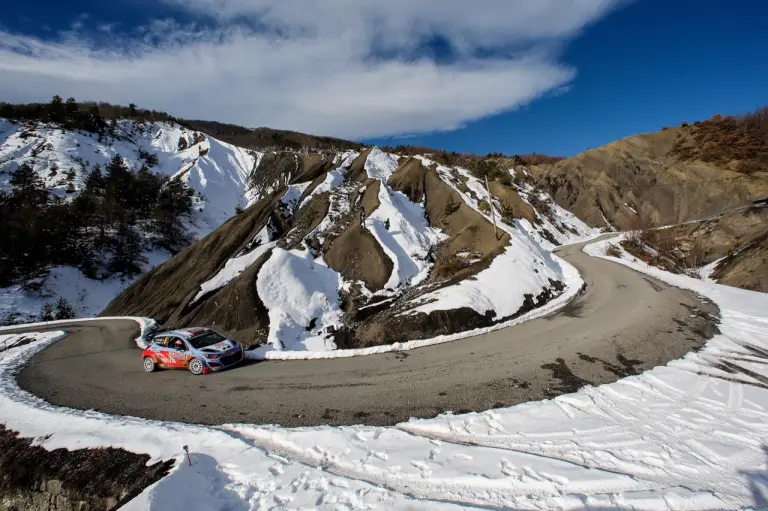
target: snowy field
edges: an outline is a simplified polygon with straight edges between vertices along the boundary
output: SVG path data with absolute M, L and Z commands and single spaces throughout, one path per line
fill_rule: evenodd
M 652 269 L 624 254 L 620 263 L 713 299 L 722 310 L 721 332 L 701 350 L 664 366 L 610 384 L 549 400 L 462 416 L 446 415 L 430 420 L 415 420 L 392 427 L 328 427 L 293 429 L 253 425 L 197 426 L 120 417 L 54 407 L 18 389 L 14 376 L 22 363 L 61 334 L 37 334 L 33 343 L 12 347 L 19 338 L 0 336 L 0 346 L 12 346 L 0 353 L 0 421 L 25 436 L 45 437 L 40 443 L 48 449 L 112 446 L 153 455 L 154 460 L 176 458 L 176 468 L 169 476 L 144 491 L 126 509 L 180 510 L 193 509 L 385 509 L 525 508 L 530 509 L 592 508 L 597 509 L 721 509 L 764 508 L 768 503 L 768 295 L 722 286 Z M 604 258 L 607 240 L 588 247 L 587 252 Z M 188 467 L 181 446 L 190 445 L 193 465 Z

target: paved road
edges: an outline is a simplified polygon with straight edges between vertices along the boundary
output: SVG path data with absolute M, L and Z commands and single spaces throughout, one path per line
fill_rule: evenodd
M 693 295 L 620 266 L 582 253 L 582 244 L 561 249 L 560 255 L 577 267 L 588 285 L 585 293 L 556 315 L 473 338 L 407 352 L 338 360 L 252 363 L 227 372 L 196 377 L 185 371 L 163 371 L 151 374 L 144 373 L 138 351 L 132 340 L 139 331 L 132 321 L 107 321 L 75 323 L 65 328 L 71 335 L 37 354 L 19 376 L 19 385 L 57 405 L 158 419 L 210 424 L 241 422 L 305 426 L 324 424 L 362 424 L 389 425 L 415 417 L 431 417 L 445 411 L 479 411 L 572 392 L 587 383 L 600 384 L 662 364 L 702 345 L 713 333 L 714 325 L 710 315 L 717 314 L 717 308 Z

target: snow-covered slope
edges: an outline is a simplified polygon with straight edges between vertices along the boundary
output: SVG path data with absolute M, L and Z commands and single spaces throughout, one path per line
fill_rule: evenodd
M 193 239 L 202 238 L 233 216 L 238 205 L 245 207 L 249 178 L 262 155 L 257 152 L 243 149 L 172 123 L 141 123 L 125 120 L 116 122 L 110 135 L 100 135 L 44 123 L 17 123 L 0 118 L 0 190 L 9 190 L 10 172 L 26 162 L 37 172 L 51 193 L 61 197 L 72 197 L 84 188 L 85 177 L 97 164 L 104 168 L 116 154 L 122 156 L 130 170 L 138 170 L 143 164 L 140 152 L 156 156 L 158 162 L 153 171 L 181 179 L 195 192 L 193 217 L 187 228 Z M 38 290 L 30 290 L 17 285 L 0 290 L 0 319 L 15 312 L 22 319 L 37 314 L 44 303 L 63 297 L 72 303 L 81 315 L 95 315 L 135 279 L 116 278 L 90 280 L 72 267 L 53 268 Z M 163 251 L 154 250 L 144 254 L 150 261 L 143 266 L 146 271 L 168 259 L 171 255 Z
M 187 227 L 193 238 L 202 239 L 244 208 L 281 192 L 279 211 L 265 211 L 256 221 L 254 233 L 244 232 L 242 242 L 215 248 L 220 255 L 211 271 L 192 266 L 180 277 L 194 282 L 187 309 L 207 310 L 209 300 L 256 274 L 257 304 L 266 308 L 262 331 L 272 349 L 319 351 L 337 349 L 340 335 L 351 335 L 365 346 L 389 342 L 392 333 L 424 339 L 434 333 L 436 315 L 467 308 L 477 315 L 440 323 L 443 335 L 488 326 L 543 305 L 575 283 L 567 281 L 562 264 L 548 252 L 553 246 L 593 234 L 591 230 L 525 181 L 515 186 L 494 183 L 494 195 L 489 202 L 485 185 L 465 168 L 441 166 L 422 156 L 419 161 L 371 148 L 363 153 L 353 151 L 317 154 L 282 152 L 266 155 L 232 145 L 174 123 L 118 121 L 101 135 L 40 123 L 19 124 L 0 119 L 0 190 L 9 188 L 9 172 L 23 163 L 30 164 L 53 194 L 68 198 L 83 190 L 87 174 L 97 164 L 103 167 L 118 153 L 130 169 L 138 170 L 150 154 L 157 160 L 152 170 L 184 182 L 196 192 L 193 217 Z M 32 292 L 17 286 L 0 290 L 0 316 L 12 312 L 31 317 L 47 302 L 66 297 L 83 316 L 95 314 L 134 280 L 110 278 L 92 282 L 71 268 L 58 267 Z M 174 317 L 177 322 L 212 321 L 226 325 L 214 312 L 204 316 Z M 526 211 L 504 219 L 504 206 L 511 196 Z M 170 254 L 151 251 L 144 272 L 165 260 Z M 425 188 L 420 195 L 411 193 L 414 186 Z M 498 224 L 498 235 L 492 233 L 492 220 Z
M 360 348 L 458 334 L 505 323 L 582 286 L 577 272 L 550 252 L 551 247 L 598 233 L 555 205 L 551 199 L 527 184 L 493 186 L 505 197 L 489 197 L 484 184 L 465 168 L 441 166 L 424 157 L 417 159 L 388 154 L 376 147 L 361 153 L 271 156 L 272 167 L 260 165 L 257 172 L 269 173 L 276 186 L 261 182 L 261 194 L 252 193 L 255 205 L 217 233 L 217 239 L 228 239 L 228 245 L 205 243 L 197 246 L 160 281 L 142 281 L 115 301 L 107 310 L 111 314 L 142 313 L 169 324 L 213 323 L 253 346 L 262 344 L 259 357 L 274 351 L 328 352 L 340 348 Z M 174 288 L 175 312 L 164 304 L 146 305 L 163 288 Z M 502 216 L 507 201 L 515 200 L 525 217 Z M 202 256 L 211 263 L 205 270 L 197 262 Z M 243 302 L 251 312 L 249 318 L 242 317 Z
M 153 170 L 163 174 L 180 177 L 194 190 L 205 198 L 198 205 L 193 228 L 198 237 L 204 236 L 235 214 L 235 207 L 239 202 L 243 207 L 249 177 L 262 154 L 225 143 L 203 134 L 189 130 L 175 123 L 141 123 L 125 120 L 116 122 L 113 136 L 99 136 L 91 133 L 64 129 L 52 124 L 39 123 L 23 124 L 0 119 L 0 189 L 8 188 L 9 172 L 23 163 L 31 165 L 38 173 L 52 192 L 65 197 L 68 183 L 65 173 L 71 169 L 75 172 L 74 187 L 76 191 L 83 189 L 86 173 L 98 164 L 103 168 L 117 154 L 121 155 L 130 169 L 137 170 L 143 165 L 138 151 L 145 151 L 156 156 L 159 162 Z M 182 139 L 185 149 L 179 150 Z
M 496 196 L 490 196 L 484 183 L 466 169 L 439 165 L 422 156 L 421 159 L 428 166 L 436 165 L 438 174 L 460 194 L 465 202 L 510 236 L 511 241 L 502 254 L 498 255 L 489 266 L 474 277 L 425 295 L 418 300 L 425 303 L 414 309 L 412 313 L 449 310 L 467 307 L 482 315 L 493 310 L 501 318 L 510 317 L 525 307 L 528 300 L 526 296 L 536 296 L 547 287 L 548 281 L 560 282 L 565 286 L 579 286 L 579 282 L 569 281 L 562 269 L 566 263 L 548 252 L 556 246 L 570 243 L 596 236 L 600 232 L 589 227 L 573 215 L 556 205 L 549 196 L 536 190 L 528 184 L 522 184 L 518 190 L 521 198 L 528 203 L 533 196 L 547 204 L 547 215 L 536 212 L 537 226 L 526 219 L 515 219 L 513 223 L 506 223 L 502 217 L 500 202 Z M 456 177 L 465 185 L 466 194 L 457 184 Z M 490 203 L 493 207 L 480 207 Z

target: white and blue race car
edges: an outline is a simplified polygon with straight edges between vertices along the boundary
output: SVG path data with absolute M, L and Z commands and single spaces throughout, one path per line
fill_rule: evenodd
M 211 329 L 205 328 L 189 328 L 177 330 L 163 331 L 154 333 L 150 343 L 144 350 L 142 354 L 144 369 L 148 372 L 154 372 L 157 368 L 182 369 L 187 369 L 195 375 L 205 374 L 230 368 L 242 361 L 245 357 L 244 348 L 237 342 L 227 338 Z

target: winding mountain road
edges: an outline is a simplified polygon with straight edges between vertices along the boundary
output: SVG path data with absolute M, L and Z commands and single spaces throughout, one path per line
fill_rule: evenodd
M 293 426 L 356 424 L 390 425 L 416 417 L 432 417 L 444 411 L 479 411 L 572 392 L 586 384 L 603 384 L 675 359 L 698 347 L 714 335 L 716 307 L 691 293 L 668 285 L 614 263 L 585 255 L 581 244 L 560 248 L 559 255 L 578 268 L 587 284 L 586 291 L 557 314 L 484 335 L 411 351 L 354 358 L 311 361 L 249 363 L 230 371 L 197 377 L 185 371 L 144 372 L 134 338 L 139 332 L 135 321 L 109 320 L 50 326 L 50 330 L 66 330 L 71 335 L 36 354 L 18 376 L 19 386 L 57 405 L 156 419 L 208 424 L 241 422 Z M 39 327 L 14 330 L 18 332 L 45 330 Z

